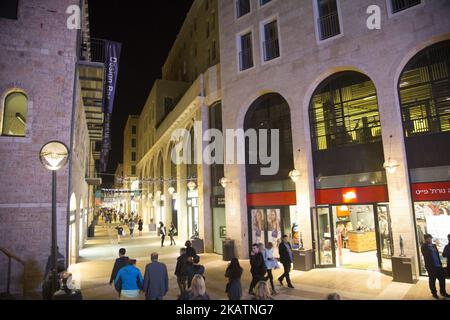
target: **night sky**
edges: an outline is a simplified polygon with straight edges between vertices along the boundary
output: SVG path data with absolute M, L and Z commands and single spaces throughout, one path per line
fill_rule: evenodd
M 146 101 L 155 80 L 161 77 L 161 69 L 188 12 L 193 0 L 136 1 L 112 0 L 105 1 L 89 0 L 89 8 L 91 37 L 111 40 L 123 43 L 119 71 L 118 83 L 115 100 L 111 128 L 112 149 L 109 156 L 108 173 L 114 173 L 118 162 L 122 162 L 123 154 L 123 131 L 128 115 L 134 114 L 139 115 Z M 103 176 L 104 183 L 113 183 L 113 176 Z

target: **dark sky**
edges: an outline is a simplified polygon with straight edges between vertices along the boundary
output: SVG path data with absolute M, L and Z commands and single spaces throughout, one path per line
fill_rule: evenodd
M 122 43 L 122 49 L 114 108 L 111 127 L 112 148 L 109 159 L 108 168 L 108 173 L 114 173 L 118 162 L 122 162 L 123 154 L 123 131 L 128 115 L 133 114 L 140 114 L 154 81 L 161 77 L 161 70 L 170 49 L 194 0 L 127 1 L 123 0 L 89 0 L 90 25 L 91 37 L 111 40 Z M 104 182 L 112 183 L 112 176 L 103 176 Z

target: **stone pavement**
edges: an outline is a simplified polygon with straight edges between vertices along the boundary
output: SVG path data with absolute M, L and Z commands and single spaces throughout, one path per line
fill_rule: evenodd
M 130 239 L 129 234 L 117 245 L 117 233 L 113 226 L 109 228 L 99 224 L 96 228 L 95 238 L 89 240 L 80 254 L 79 262 L 69 268 L 77 285 L 82 291 L 84 299 L 95 300 L 110 300 L 118 298 L 113 286 L 109 286 L 109 279 L 114 260 L 117 256 L 119 248 L 123 247 L 127 249 L 127 255 L 137 260 L 137 266 L 144 274 L 145 266 L 150 262 L 150 252 L 159 252 L 159 260 L 167 265 L 169 274 L 169 292 L 165 299 L 176 300 L 179 292 L 174 271 L 179 250 L 185 242 L 177 239 L 177 246 L 169 246 L 170 242 L 167 236 L 165 248 L 160 248 L 160 238 L 154 233 L 145 232 L 141 238 L 136 232 L 134 239 Z M 318 300 L 323 299 L 331 292 L 338 292 L 343 299 L 368 300 L 398 300 L 402 299 L 415 300 L 423 299 L 428 300 L 432 299 L 428 287 L 428 278 L 421 278 L 417 284 L 392 283 L 392 278 L 375 271 L 340 269 L 316 269 L 308 272 L 292 271 L 290 276 L 296 289 L 291 289 L 276 284 L 276 289 L 278 293 L 274 298 L 278 300 Z M 206 268 L 205 274 L 207 289 L 211 299 L 220 300 L 226 299 L 225 289 L 226 281 L 224 275 L 227 263 L 223 261 L 221 256 L 214 254 L 201 254 L 201 262 Z M 249 260 L 242 260 L 241 265 L 244 269 L 242 280 L 244 299 L 249 299 L 247 292 L 251 278 Z M 275 281 L 283 271 L 275 269 L 274 274 Z M 447 279 L 447 290 L 450 291 Z

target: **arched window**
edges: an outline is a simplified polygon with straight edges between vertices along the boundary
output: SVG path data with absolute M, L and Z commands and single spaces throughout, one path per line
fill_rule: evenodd
M 310 117 L 313 151 L 325 150 L 348 145 L 371 143 L 381 141 L 381 129 L 376 91 L 374 84 L 368 77 L 361 73 L 350 71 L 340 72 L 331 76 L 321 83 L 314 93 L 310 105 Z
M 450 41 L 445 41 L 427 48 L 419 53 L 407 64 L 402 73 L 398 84 L 405 137 L 411 137 L 420 135 L 450 131 Z
M 4 101 L 4 106 L 2 122 L 2 135 L 7 136 L 22 136 L 22 137 L 26 135 L 27 122 L 28 108 L 28 101 L 27 97 L 24 93 L 15 91 L 7 95 Z
M 157 175 L 156 179 L 158 180 L 157 187 L 156 191 L 161 191 L 163 195 L 164 193 L 164 164 L 162 152 L 160 152 L 158 157 L 157 168 Z

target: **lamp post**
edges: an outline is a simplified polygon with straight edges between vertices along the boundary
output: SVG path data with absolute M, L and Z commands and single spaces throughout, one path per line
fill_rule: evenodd
M 43 146 L 40 151 L 39 156 L 41 164 L 48 170 L 52 171 L 52 241 L 53 269 L 52 273 L 53 277 L 52 286 L 52 292 L 56 292 L 57 282 L 57 252 L 58 254 L 57 245 L 57 225 L 56 202 L 56 171 L 62 168 L 68 162 L 69 152 L 67 146 L 63 143 L 59 141 L 50 141 Z

